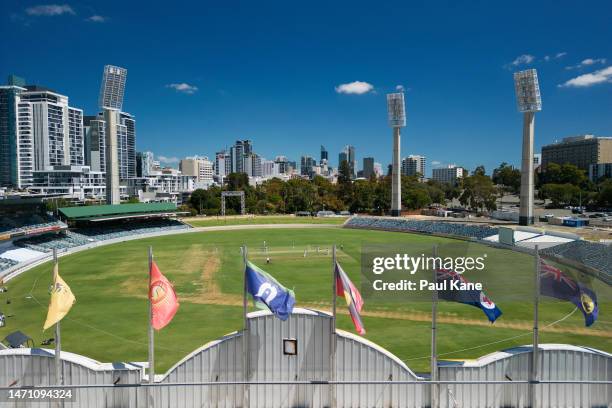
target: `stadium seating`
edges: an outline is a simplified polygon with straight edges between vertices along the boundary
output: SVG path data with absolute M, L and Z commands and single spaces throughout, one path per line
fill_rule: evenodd
M 0 257 L 0 272 L 1 272 L 17 264 L 18 262 L 14 260 Z
M 84 228 L 68 231 L 64 234 L 44 235 L 29 238 L 25 238 L 14 242 L 16 246 L 27 248 L 41 252 L 50 252 L 55 248 L 59 251 L 88 244 L 94 242 L 127 237 L 142 234 L 148 234 L 190 228 L 190 227 L 176 220 L 151 220 L 149 221 L 128 223 L 106 227 L 102 226 L 98 227 Z
M 396 219 L 377 217 L 353 217 L 346 222 L 345 227 L 354 228 L 375 229 L 404 232 L 415 232 L 433 234 L 449 235 L 461 237 L 481 239 L 497 234 L 499 229 L 488 226 L 482 225 L 472 225 L 463 223 L 443 222 L 404 219 L 400 218 Z
M 569 242 L 564 244 L 551 247 L 543 250 L 543 254 L 566 258 L 585 265 L 606 274 L 608 278 L 612 279 L 612 247 L 603 244 L 582 240 Z

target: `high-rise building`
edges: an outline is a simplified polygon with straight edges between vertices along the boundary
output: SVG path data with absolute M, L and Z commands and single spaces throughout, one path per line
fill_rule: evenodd
M 356 177 L 357 165 L 355 153 L 355 147 L 351 145 L 347 145 L 342 150 L 339 155 L 339 166 L 343 161 L 347 161 L 349 166 L 351 177 L 354 178 Z
M 230 154 L 226 150 L 222 150 L 222 151 L 215 153 L 215 166 L 214 164 L 215 175 L 222 177 L 226 176 L 232 172 L 232 158 Z
M 583 135 L 581 136 L 564 138 L 562 141 L 548 145 L 542 147 L 542 165 L 544 172 L 548 164 L 553 163 L 561 165 L 567 163 L 576 165 L 579 168 L 588 172 L 590 165 L 594 164 L 607 163 L 612 162 L 612 137 L 596 137 L 592 135 Z
M 53 166 L 64 165 L 84 165 L 83 111 L 68 105 L 68 97 L 41 86 L 23 85 L 25 81 L 12 75 L 9 79 L 9 85 L 0 87 L 0 185 L 18 188 L 25 188 L 33 184 L 33 170 L 44 170 Z
M 372 157 L 365 157 L 363 160 L 363 177 L 367 179 L 371 178 L 374 173 L 374 158 Z
M 279 174 L 286 174 L 290 172 L 290 167 L 291 167 L 290 163 L 287 158 L 288 157 L 282 156 L 277 156 L 274 161 L 277 165 Z
M 102 82 L 100 90 L 98 105 L 100 109 L 107 108 L 122 110 L 127 74 L 127 69 L 110 65 L 106 65 L 104 69 Z
M 301 169 L 300 174 L 306 176 L 312 177 L 314 173 L 314 168 L 316 165 L 316 161 L 313 157 L 309 156 L 302 156 L 301 159 Z
M 135 141 L 136 137 L 135 124 L 135 118 L 128 113 L 122 112 L 116 109 L 110 109 L 108 114 L 114 115 L 115 117 L 117 139 L 119 174 L 120 180 L 136 177 L 136 160 Z M 97 116 L 87 118 L 86 132 L 87 146 L 90 150 L 85 152 L 85 157 L 91 157 L 93 161 L 96 156 L 96 149 L 103 148 L 101 139 L 105 140 L 105 132 L 108 131 L 105 120 L 105 113 L 101 113 Z M 95 142 L 96 131 L 98 136 L 98 143 Z M 105 161 L 105 157 L 101 157 L 102 163 Z M 92 170 L 96 169 L 92 162 Z
M 252 147 L 252 142 L 249 140 L 237 140 L 230 150 L 231 159 L 232 163 L 232 172 L 237 173 L 247 173 L 244 161 L 253 152 Z
M 327 160 L 329 160 L 328 153 L 328 152 L 324 146 L 322 144 L 320 147 L 320 161 Z
M 458 180 L 464 176 L 464 168 L 454 165 L 448 165 L 447 167 L 441 168 L 437 168 L 432 170 L 432 179 L 441 183 L 447 183 L 452 185 L 456 184 Z
M 425 166 L 426 160 L 425 156 L 415 155 L 410 155 L 402 160 L 401 174 L 407 176 L 416 176 L 418 173 L 420 181 L 424 179 L 425 173 Z
M 250 177 L 262 177 L 262 164 L 261 157 L 257 154 L 252 152 L 244 158 L 244 172 Z
M 19 94 L 25 90 L 23 82 L 16 86 L 17 81 L 9 79 L 8 85 L 4 86 L 0 86 L 0 187 L 6 187 L 10 186 L 19 188 L 23 177 L 26 177 L 31 182 L 33 167 L 33 146 L 31 134 L 31 129 L 21 131 L 18 125 L 18 106 Z M 27 140 L 27 143 L 24 142 L 20 143 L 20 136 Z

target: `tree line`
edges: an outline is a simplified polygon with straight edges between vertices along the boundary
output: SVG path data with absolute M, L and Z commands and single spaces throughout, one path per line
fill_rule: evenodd
M 387 214 L 391 205 L 391 179 L 389 175 L 378 178 L 352 180 L 348 163 L 343 162 L 340 166 L 336 185 L 320 175 L 310 179 L 296 178 L 286 181 L 276 178 L 269 179 L 256 186 L 249 186 L 247 174 L 235 173 L 227 175 L 225 187 L 214 186 L 206 190 L 196 189 L 182 209 L 196 214 L 217 215 L 221 213 L 221 191 L 245 191 L 246 212 L 256 214 L 282 214 L 303 211 L 314 212 L 324 210 L 337 212 L 348 211 L 355 213 Z M 483 212 L 496 210 L 498 201 L 506 195 L 519 195 L 521 180 L 521 171 L 506 163 L 502 163 L 487 176 L 484 166 L 479 166 L 471 173 L 458 180 L 455 185 L 429 180 L 423 183 L 419 181 L 420 175 L 401 177 L 402 203 L 405 210 L 418 210 L 435 204 L 446 205 L 456 199 L 462 207 L 474 211 Z M 546 172 L 534 175 L 538 198 L 549 200 L 550 206 L 578 205 L 580 201 L 584 205 L 612 206 L 612 180 L 607 179 L 594 183 L 588 180 L 584 171 L 571 164 L 558 165 L 553 163 L 547 166 Z M 239 198 L 227 197 L 226 202 L 226 214 L 239 213 Z

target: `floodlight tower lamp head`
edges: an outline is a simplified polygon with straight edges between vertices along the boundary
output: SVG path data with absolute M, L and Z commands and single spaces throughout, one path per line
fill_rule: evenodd
M 393 128 L 406 127 L 406 118 L 404 96 L 404 92 L 393 93 L 387 94 L 387 99 L 388 117 L 389 125 Z
M 520 71 L 514 73 L 515 90 L 517 101 L 517 105 L 519 112 L 529 112 L 533 113 L 541 110 L 542 104 L 537 72 L 534 68 L 528 70 Z

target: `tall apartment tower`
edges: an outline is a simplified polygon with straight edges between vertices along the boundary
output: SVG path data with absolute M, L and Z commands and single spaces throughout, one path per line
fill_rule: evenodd
M 363 177 L 367 179 L 371 178 L 375 173 L 374 170 L 374 158 L 372 157 L 365 157 L 363 160 Z
M 109 108 L 122 110 L 127 74 L 127 69 L 111 65 L 106 65 L 104 68 L 103 76 L 98 103 L 99 108 Z
M 343 161 L 347 161 L 350 169 L 351 178 L 355 178 L 356 176 L 357 165 L 355 153 L 355 147 L 351 145 L 346 145 L 343 149 L 339 154 L 339 160 L 338 165 L 340 165 Z
M 327 160 L 329 160 L 328 153 L 328 152 L 324 146 L 322 144 L 320 147 L 320 161 Z
M 19 94 L 25 90 L 23 81 L 16 81 L 9 79 L 7 86 L 0 86 L 0 186 L 5 187 L 14 187 L 19 188 L 21 183 L 21 177 L 25 172 L 31 180 L 33 167 L 33 150 L 31 136 L 27 137 L 29 144 L 19 143 L 20 133 L 18 123 L 18 106 Z M 29 163 L 29 169 L 24 168 L 25 163 Z M 24 154 L 28 160 L 24 160 Z M 32 131 L 28 129 L 28 134 Z
M 135 128 L 136 122 L 134 117 L 128 113 L 122 111 L 127 74 L 127 69 L 110 65 L 106 65 L 104 69 L 99 98 L 99 107 L 104 111 L 99 114 L 99 120 L 106 121 L 107 111 L 109 108 L 114 116 L 115 130 L 117 138 L 117 142 L 118 172 L 120 180 L 124 180 L 136 177 L 136 153 L 135 146 L 136 132 Z M 94 156 L 96 154 L 86 153 L 86 156 Z M 106 123 L 104 128 L 108 131 L 108 123 Z M 89 148 L 95 148 L 94 144 L 90 144 Z
M 230 150 L 231 157 L 232 161 L 232 172 L 237 173 L 247 173 L 247 169 L 245 165 L 245 159 L 250 156 L 253 151 L 252 148 L 252 144 L 251 140 L 237 140 Z
M 33 170 L 47 170 L 53 166 L 68 165 L 84 165 L 84 143 L 83 114 L 81 109 L 74 108 L 68 105 L 68 97 L 41 86 L 23 85 L 24 80 L 14 77 L 9 77 L 9 85 L 0 88 L 0 185 L 18 188 L 26 188 L 33 184 Z
M 415 176 L 419 173 L 419 179 L 423 180 L 425 173 L 425 166 L 426 160 L 425 156 L 415 155 L 410 155 L 402 160 L 402 167 L 401 171 L 403 175 L 410 176 Z

